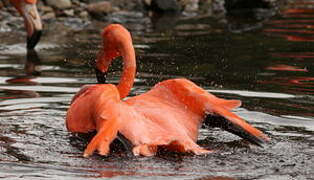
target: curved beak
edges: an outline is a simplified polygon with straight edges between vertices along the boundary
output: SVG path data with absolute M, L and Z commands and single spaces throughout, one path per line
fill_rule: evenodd
M 102 84 L 106 83 L 106 78 L 108 71 L 108 69 L 112 61 L 116 56 L 117 58 L 117 54 L 114 53 L 113 56 L 110 52 L 106 54 L 104 49 L 101 49 L 98 53 L 97 55 L 95 67 L 95 70 L 97 81 L 100 84 Z
M 34 49 L 34 48 L 40 39 L 42 32 L 42 23 L 39 14 L 37 10 L 36 4 L 23 3 L 21 7 L 20 12 L 24 18 L 25 22 L 26 32 L 27 30 L 27 49 Z

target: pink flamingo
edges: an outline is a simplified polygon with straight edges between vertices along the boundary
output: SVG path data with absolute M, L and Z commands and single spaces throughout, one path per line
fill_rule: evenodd
M 158 147 L 162 147 L 172 151 L 183 152 L 189 152 L 195 154 L 205 154 L 213 151 L 205 149 L 196 144 L 200 126 L 205 123 L 221 127 L 244 138 L 257 145 L 269 140 L 269 138 L 261 132 L 230 111 L 233 108 L 240 106 L 241 102 L 237 100 L 225 100 L 217 97 L 209 93 L 192 82 L 184 78 L 176 79 L 172 79 L 160 82 L 147 92 L 124 100 L 128 95 L 133 85 L 136 71 L 136 60 L 131 35 L 123 26 L 114 24 L 105 28 L 102 34 L 103 40 L 103 47 L 99 52 L 96 64 L 96 70 L 97 78 L 99 83 L 105 83 L 105 76 L 110 64 L 115 57 L 122 56 L 123 60 L 123 70 L 120 81 L 118 85 L 106 84 L 100 84 L 84 86 L 74 97 L 66 117 L 66 124 L 69 131 L 74 132 L 85 133 L 90 131 L 97 130 L 97 133 L 88 145 L 84 152 L 85 157 L 90 156 L 96 149 L 100 155 L 107 155 L 109 151 L 109 145 L 119 132 L 133 144 L 133 155 L 151 156 L 156 154 Z M 217 117 L 212 119 L 209 117 Z

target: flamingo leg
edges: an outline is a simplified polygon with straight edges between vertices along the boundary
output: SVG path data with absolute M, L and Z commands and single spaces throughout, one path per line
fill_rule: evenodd
M 84 152 L 84 157 L 88 157 L 93 154 L 96 149 L 97 149 L 99 154 L 102 155 L 107 155 L 109 152 L 109 146 L 110 144 L 117 135 L 119 126 L 118 121 L 115 119 L 110 119 L 106 120 L 103 120 L 103 122 L 97 133 L 93 138 L 86 148 Z
M 195 142 L 190 139 L 181 139 L 183 140 L 178 140 L 174 141 L 170 144 L 166 146 L 165 147 L 165 148 L 173 151 L 182 152 L 186 152 L 196 154 L 196 155 L 207 154 L 214 152 L 215 151 L 205 149 L 196 144 Z

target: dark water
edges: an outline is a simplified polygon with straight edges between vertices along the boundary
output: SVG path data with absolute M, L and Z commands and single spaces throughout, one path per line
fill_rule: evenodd
M 23 31 L 14 31 L 1 30 L 0 59 L 0 178 L 41 179 L 45 178 L 60 179 L 78 179 L 108 177 L 123 178 L 170 179 L 314 179 L 314 74 L 313 70 L 314 12 L 311 8 L 314 1 L 296 1 L 284 7 L 276 16 L 268 16 L 271 12 L 254 11 L 252 19 L 246 13 L 214 18 L 208 16 L 188 17 L 165 16 L 152 19 L 145 18 L 140 14 L 120 14 L 119 20 L 127 26 L 133 34 L 138 60 L 138 74 L 132 95 L 140 94 L 161 80 L 176 77 L 187 77 L 217 96 L 230 99 L 240 99 L 243 103 L 242 107 L 235 110 L 236 113 L 267 134 L 272 138 L 271 143 L 262 148 L 249 145 L 235 136 L 218 129 L 201 129 L 199 144 L 209 149 L 216 149 L 215 153 L 204 156 L 198 156 L 165 152 L 161 152 L 155 157 L 129 157 L 124 151 L 117 148 L 108 157 L 94 156 L 87 158 L 82 157 L 83 150 L 89 139 L 75 136 L 67 132 L 63 120 L 71 98 L 81 85 L 96 82 L 93 73 L 92 62 L 100 45 L 99 31 L 107 23 L 99 22 L 89 23 L 74 19 L 57 22 L 46 22 L 46 32 L 35 53 L 25 53 Z M 118 82 L 120 63 L 114 63 L 109 81 L 112 83 Z

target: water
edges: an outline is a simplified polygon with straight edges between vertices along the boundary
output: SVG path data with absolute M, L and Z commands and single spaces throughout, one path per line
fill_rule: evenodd
M 312 1 L 295 1 L 285 7 L 275 16 L 266 16 L 273 13 L 257 12 L 256 18 L 245 18 L 241 15 L 215 18 L 207 16 L 191 17 L 163 16 L 152 19 L 144 18 L 139 14 L 123 19 L 123 13 L 119 20 L 125 23 L 133 35 L 138 61 L 138 70 L 136 82 L 131 95 L 143 93 L 159 81 L 170 78 L 187 77 L 217 96 L 229 99 L 241 99 L 243 106 L 235 110 L 237 114 L 273 138 L 271 143 L 262 148 L 250 145 L 231 134 L 218 129 L 201 129 L 198 143 L 207 148 L 217 150 L 212 155 L 200 156 L 160 151 L 156 157 L 129 157 L 121 147 L 113 147 L 113 151 L 107 158 L 96 155 L 89 158 L 83 158 L 82 153 L 90 138 L 73 135 L 67 132 L 64 122 L 65 114 L 70 102 L 71 98 L 81 85 L 96 82 L 93 73 L 92 63 L 101 41 L 99 35 L 100 29 L 106 25 L 102 22 L 83 22 L 76 20 L 53 22 L 46 22 L 46 32 L 35 53 L 26 53 L 23 42 L 25 37 L 22 31 L 1 32 L 0 60 L 0 178 L 41 179 L 45 178 L 58 179 L 78 179 L 108 177 L 123 179 L 135 178 L 160 179 L 313 179 L 314 155 L 314 107 L 313 38 L 314 14 L 310 9 Z M 119 76 L 120 63 L 113 63 L 109 83 L 117 83 Z

